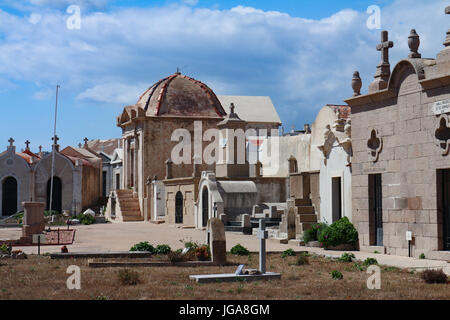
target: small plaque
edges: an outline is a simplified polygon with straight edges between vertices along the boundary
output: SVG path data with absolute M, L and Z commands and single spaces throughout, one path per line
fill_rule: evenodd
M 241 265 L 239 265 L 235 273 L 235 275 L 241 275 L 243 274 L 243 270 L 244 266 L 242 263 Z
M 406 240 L 408 241 L 412 241 L 412 232 L 410 231 L 406 231 Z
M 435 102 L 432 107 L 432 110 L 435 115 L 438 115 L 450 112 L 450 100 L 446 99 L 448 100 L 443 100 Z
M 34 244 L 38 244 L 39 242 L 42 244 L 46 242 L 46 236 L 43 234 L 35 234 L 32 236 L 32 240 Z M 40 238 L 40 241 L 39 240 Z

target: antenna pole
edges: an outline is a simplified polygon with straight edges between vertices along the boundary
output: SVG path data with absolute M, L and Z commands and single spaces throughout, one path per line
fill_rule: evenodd
M 49 205 L 50 215 L 52 216 L 53 189 L 54 167 L 55 152 L 57 143 L 56 132 L 57 117 L 58 101 L 58 97 L 60 85 L 56 85 L 56 102 L 55 107 L 54 122 L 54 126 L 52 152 L 51 173 L 50 188 L 50 192 Z

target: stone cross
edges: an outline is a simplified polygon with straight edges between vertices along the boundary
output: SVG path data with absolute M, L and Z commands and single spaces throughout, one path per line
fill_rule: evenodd
M 388 83 L 390 75 L 389 53 L 389 49 L 393 47 L 394 45 L 392 41 L 388 41 L 388 31 L 381 31 L 381 43 L 376 46 L 376 50 L 381 51 L 381 61 L 377 68 L 374 78 L 375 78 L 373 82 L 369 85 L 369 93 L 371 93 L 387 88 Z
M 56 134 L 52 139 L 55 145 L 58 143 L 59 139 L 59 138 Z
M 13 147 L 13 143 L 16 141 L 11 137 L 8 141 L 11 147 L 12 145 Z
M 25 141 L 26 149 L 27 150 L 29 150 L 30 141 L 28 140 Z
M 83 140 L 85 144 L 83 145 L 87 146 L 88 144 L 89 139 L 88 139 L 86 136 Z
M 39 153 L 42 153 L 42 145 L 40 145 L 39 148 Z
M 388 31 L 382 31 L 381 34 L 381 43 L 376 46 L 376 50 L 381 51 L 381 64 L 389 64 L 389 49 L 394 47 L 394 45 L 392 41 L 388 41 Z
M 265 222 L 262 218 L 259 222 L 258 239 L 259 237 L 260 242 L 259 263 L 259 270 L 261 274 L 265 274 L 266 272 L 266 239 L 268 239 L 268 232 L 265 228 Z

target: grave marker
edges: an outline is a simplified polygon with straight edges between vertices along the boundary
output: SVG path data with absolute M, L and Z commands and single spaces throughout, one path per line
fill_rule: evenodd
M 220 265 L 226 265 L 226 241 L 224 228 L 224 224 L 220 219 L 216 218 L 211 218 L 208 222 L 208 226 L 209 242 L 211 250 L 212 259 L 213 263 Z
M 265 274 L 266 272 L 266 239 L 268 239 L 268 232 L 265 228 L 265 220 L 261 219 L 259 222 L 258 239 L 259 237 L 260 242 L 259 263 L 259 270 L 261 274 Z

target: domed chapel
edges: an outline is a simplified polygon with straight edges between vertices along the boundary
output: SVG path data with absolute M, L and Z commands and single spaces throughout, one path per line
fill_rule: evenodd
M 218 125 L 231 113 L 230 106 L 235 106 L 235 111 L 243 122 L 245 130 L 254 129 L 257 136 L 266 134 L 263 129 L 267 130 L 267 135 L 278 131 L 281 124 L 279 116 L 270 98 L 265 96 L 218 96 L 206 84 L 178 72 L 156 82 L 139 97 L 136 104 L 124 107 L 123 111 L 117 119 L 117 126 L 121 128 L 124 148 L 122 184 L 123 188 L 112 193 L 106 213 L 115 221 L 152 221 L 165 218 L 170 223 L 181 223 L 187 225 L 194 225 L 194 207 L 198 199 L 198 183 L 202 172 L 215 172 L 215 166 L 206 164 L 204 160 L 199 164 L 188 163 L 174 164 L 171 155 L 172 151 L 181 141 L 172 141 L 172 133 L 178 129 L 185 129 L 190 133 L 192 150 L 190 156 L 194 158 L 194 138 L 201 139 L 206 131 L 212 128 L 219 129 Z M 250 164 L 248 172 L 242 178 L 248 178 L 255 173 L 255 166 Z M 176 204 L 183 211 L 182 218 L 175 219 Z M 218 143 L 214 138 L 210 141 L 202 141 L 202 151 L 213 142 Z

